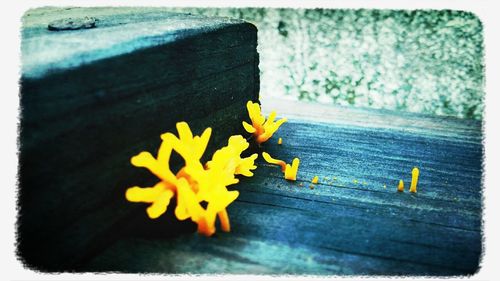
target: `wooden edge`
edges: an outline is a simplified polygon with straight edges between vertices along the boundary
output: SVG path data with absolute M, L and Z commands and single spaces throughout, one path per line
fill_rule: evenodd
M 462 119 L 454 117 L 424 115 L 426 114 L 413 113 L 381 109 L 371 109 L 350 107 L 346 107 L 310 102 L 285 99 L 280 99 L 272 97 L 261 97 L 262 111 L 267 114 L 273 110 L 277 111 L 279 117 L 286 117 L 290 120 L 302 121 L 310 121 L 335 124 L 347 126 L 353 126 L 378 129 L 387 129 L 442 136 L 454 136 L 482 138 L 482 122 L 478 120 Z

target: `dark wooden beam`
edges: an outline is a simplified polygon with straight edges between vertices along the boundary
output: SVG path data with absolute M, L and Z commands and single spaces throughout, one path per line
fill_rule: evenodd
M 18 254 L 28 266 L 41 270 L 70 270 L 90 253 L 103 246 L 128 223 L 127 218 L 139 210 L 137 205 L 126 202 L 124 192 L 130 186 L 151 184 L 155 179 L 145 171 L 132 167 L 130 157 L 144 150 L 155 152 L 160 142 L 160 133 L 175 131 L 175 122 L 188 121 L 194 132 L 200 134 L 205 127 L 213 127 L 213 132 L 207 154 L 224 144 L 231 134 L 241 133 L 241 121 L 246 115 L 245 103 L 249 100 L 258 100 L 259 80 L 256 28 L 251 24 L 238 20 L 169 13 L 147 9 L 87 9 L 42 8 L 28 11 L 23 18 L 22 40 L 21 115 L 20 125 L 19 186 Z M 66 21 L 74 23 L 85 17 L 95 19 L 95 26 L 73 30 L 47 28 L 52 23 L 60 26 Z

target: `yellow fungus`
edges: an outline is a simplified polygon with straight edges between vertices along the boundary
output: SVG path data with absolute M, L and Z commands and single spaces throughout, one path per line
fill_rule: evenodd
M 294 158 L 292 161 L 292 165 L 286 164 L 285 175 L 285 179 L 295 181 L 297 176 L 298 169 L 300 162 L 301 161 L 297 158 Z
M 174 193 L 171 189 L 167 188 L 163 182 L 159 182 L 153 187 L 149 187 L 145 188 L 135 187 L 129 188 L 126 192 L 126 200 L 133 202 L 138 202 L 151 203 L 151 206 L 147 208 L 147 213 L 150 218 L 153 219 L 157 218 L 166 211 L 167 207 L 170 203 L 170 199 L 173 197 Z
M 281 145 L 282 144 L 282 140 L 281 136 L 278 140 L 278 144 Z
M 417 186 L 419 174 L 419 169 L 416 167 L 415 166 L 412 170 L 412 178 L 410 187 L 409 191 L 413 193 L 416 193 L 417 191 Z
M 247 104 L 247 108 L 252 124 L 250 124 L 244 121 L 242 122 L 244 129 L 248 132 L 253 134 L 257 143 L 260 144 L 267 141 L 278 129 L 281 125 L 287 121 L 287 119 L 283 118 L 275 122 L 274 120 L 276 117 L 276 112 L 274 111 L 271 112 L 267 120 L 261 113 L 261 109 L 259 104 L 248 100 Z
M 358 180 L 356 179 L 354 179 L 353 182 L 354 184 L 358 184 Z
M 134 166 L 147 168 L 161 180 L 153 187 L 142 188 L 137 186 L 127 189 L 125 196 L 128 201 L 137 202 L 152 203 L 147 209 L 148 216 L 153 219 L 157 218 L 165 212 L 172 197 L 176 196 L 177 205 L 174 212 L 177 219 L 184 220 L 189 218 L 198 225 L 198 233 L 209 236 L 215 233 L 215 221 L 218 216 L 222 231 L 230 231 L 230 225 L 226 207 L 238 197 L 239 191 L 228 191 L 227 186 L 239 182 L 235 175 L 241 174 L 248 177 L 253 176 L 252 170 L 256 168 L 254 161 L 258 155 L 254 154 L 249 157 L 241 158 L 240 154 L 249 147 L 248 142 L 240 135 L 229 137 L 228 145 L 216 151 L 210 161 L 203 165 L 200 160 L 204 153 L 211 134 L 211 129 L 207 128 L 201 136 L 194 136 L 186 122 L 180 122 L 176 124 L 179 137 L 171 133 L 166 133 L 161 135 L 162 142 L 156 159 L 148 152 L 142 152 L 131 158 L 131 162 Z M 172 151 L 176 151 L 185 161 L 185 165 L 175 174 L 170 170 L 169 163 Z M 206 202 L 206 209 L 200 204 Z
M 257 153 L 245 158 L 240 158 L 240 154 L 249 147 L 248 143 L 240 134 L 235 136 L 231 136 L 228 141 L 228 145 L 216 151 L 213 155 L 212 159 L 206 163 L 206 168 L 225 180 L 221 181 L 227 185 L 231 184 L 238 183 L 238 179 L 233 176 L 239 174 L 248 177 L 254 176 L 251 170 L 256 169 L 254 162 L 258 155 Z
M 398 190 L 399 192 L 403 192 L 404 190 L 404 184 L 403 180 L 401 180 L 399 181 Z
M 337 177 L 333 177 L 333 180 L 337 180 Z
M 314 176 L 311 182 L 314 184 L 317 184 L 318 182 L 318 176 Z
M 386 184 L 385 185 L 384 183 L 383 188 L 386 189 Z
M 267 152 L 263 152 L 262 155 L 265 161 L 271 164 L 279 165 L 281 168 L 283 173 L 286 169 L 286 163 L 282 160 L 272 158 Z
M 223 210 L 217 213 L 221 224 L 221 230 L 226 232 L 230 232 L 230 227 L 229 218 L 226 209 L 223 209 Z
M 291 165 L 286 163 L 282 160 L 272 158 L 267 152 L 263 152 L 262 155 L 265 161 L 271 164 L 280 165 L 283 173 L 284 171 L 284 175 L 285 179 L 295 181 L 296 179 L 297 174 L 300 161 L 298 158 L 294 158 Z

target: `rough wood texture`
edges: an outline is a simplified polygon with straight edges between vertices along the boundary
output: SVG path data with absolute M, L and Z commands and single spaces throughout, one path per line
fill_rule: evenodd
M 226 141 L 228 136 L 240 132 L 241 119 L 245 117 L 245 102 L 258 99 L 258 55 L 256 51 L 256 28 L 248 23 L 236 20 L 167 13 L 145 9 L 78 9 L 44 8 L 28 11 L 23 18 L 22 53 L 19 194 L 20 214 L 18 224 L 19 254 L 27 266 L 41 270 L 71 270 L 95 250 L 101 248 L 128 221 L 127 217 L 143 208 L 125 202 L 124 193 L 126 188 L 135 185 L 151 183 L 150 175 L 131 166 L 129 158 L 143 150 L 153 151 L 159 146 L 161 133 L 175 130 L 175 122 L 186 120 L 197 134 L 211 125 L 213 132 L 208 151 L 212 151 Z M 49 31 L 48 26 L 51 22 L 75 16 L 97 18 L 96 26 L 90 29 L 63 31 Z
M 171 213 L 150 224 L 145 223 L 145 213 L 132 219 L 129 227 L 115 242 L 95 253 L 95 257 L 77 270 L 96 271 L 187 273 L 294 274 L 458 275 L 468 275 L 477 271 L 482 250 L 481 237 L 482 196 L 481 191 L 483 149 L 481 122 L 381 111 L 340 108 L 285 101 L 263 100 L 263 107 L 267 110 L 277 108 L 282 116 L 288 116 L 289 120 L 263 148 L 274 156 L 289 162 L 294 156 L 301 159 L 297 182 L 286 182 L 278 167 L 265 164 L 259 157 L 259 166 L 253 178 L 244 178 L 235 188 L 240 191 L 240 197 L 228 209 L 232 227 L 231 233 L 219 233 L 209 238 L 196 235 L 194 225 L 176 222 Z M 408 192 L 411 170 L 415 166 L 420 168 L 418 191 L 415 195 Z M 406 188 L 402 194 L 396 190 L 399 179 L 404 179 Z M 319 183 L 310 187 L 314 175 L 319 175 Z M 282 146 L 276 143 L 278 136 L 283 138 Z

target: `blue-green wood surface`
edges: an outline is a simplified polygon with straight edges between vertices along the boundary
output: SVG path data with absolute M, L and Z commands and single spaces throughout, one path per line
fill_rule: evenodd
M 194 131 L 210 126 L 217 132 L 206 150 L 212 152 L 240 127 L 241 121 L 246 115 L 245 105 L 248 100 L 257 100 L 259 89 L 257 42 L 257 30 L 252 24 L 237 20 L 170 13 L 152 8 L 47 8 L 28 10 L 24 16 L 21 41 L 22 69 L 20 84 L 20 99 L 17 249 L 18 258 L 27 268 L 51 272 L 72 270 L 116 238 L 117 229 L 141 206 L 132 206 L 123 196 L 126 187 L 145 182 L 149 173 L 137 170 L 130 163 L 130 158 L 141 151 L 156 149 L 162 133 L 174 129 L 177 122 L 186 120 Z M 54 21 L 69 21 L 84 17 L 96 17 L 98 21 L 95 28 L 76 30 L 53 31 L 46 28 Z
M 232 228 L 230 233 L 219 232 L 209 238 L 198 235 L 194 224 L 175 220 L 172 205 L 165 215 L 154 221 L 147 218 L 144 205 L 125 202 L 124 191 L 132 184 L 148 184 L 128 180 L 146 178 L 149 173 L 130 167 L 129 158 L 142 149 L 150 150 L 159 140 L 159 134 L 181 119 L 186 120 L 196 129 L 207 123 L 214 128 L 211 149 L 221 143 L 222 136 L 241 131 L 240 122 L 246 100 L 255 98 L 258 90 L 255 28 L 240 21 L 164 14 L 160 11 L 133 9 L 65 9 L 43 8 L 28 12 L 23 19 L 22 45 L 21 142 L 21 219 L 25 222 L 19 236 L 29 233 L 30 243 L 42 247 L 29 249 L 55 270 L 182 273 L 298 274 L 459 275 L 471 274 L 477 271 L 482 251 L 482 166 L 483 152 L 481 122 L 378 110 L 352 109 L 261 98 L 264 112 L 276 108 L 280 116 L 290 119 L 261 150 L 288 162 L 298 156 L 301 161 L 297 182 L 287 182 L 278 167 L 267 164 L 260 157 L 255 175 L 232 187 L 240 191 L 238 199 L 228 207 Z M 47 30 L 47 23 L 56 19 L 82 15 L 95 16 L 100 20 L 95 29 L 56 33 Z M 408 189 L 413 166 L 420 167 L 418 193 L 410 194 Z M 167 47 L 178 38 L 199 38 L 186 44 Z M 406 192 L 396 192 L 399 179 L 405 180 Z M 176 94 L 176 99 L 164 99 L 165 90 Z M 312 185 L 311 178 L 319 175 L 319 183 Z M 283 145 L 276 144 L 278 136 L 283 138 Z
M 478 269 L 482 248 L 481 220 L 482 210 L 481 182 L 483 153 L 481 123 L 475 121 L 353 109 L 342 109 L 334 112 L 340 121 L 308 120 L 291 118 L 262 149 L 275 157 L 290 162 L 295 156 L 301 159 L 297 182 L 285 181 L 279 168 L 265 163 L 260 156 L 254 178 L 244 178 L 234 188 L 240 191 L 240 196 L 228 209 L 232 227 L 231 233 L 219 233 L 209 238 L 198 236 L 192 223 L 177 223 L 170 212 L 156 221 L 148 221 L 144 212 L 138 213 L 136 219 L 131 219 L 120 237 L 92 257 L 81 269 L 95 271 L 187 273 L 294 274 L 460 275 L 472 274 Z M 418 193 L 408 193 L 412 169 L 416 165 L 420 170 Z M 326 107 L 285 102 L 284 106 L 293 105 L 315 112 Z M 405 192 L 397 192 L 396 188 L 400 178 L 405 181 Z M 399 127 L 389 122 L 383 125 L 385 120 L 399 120 Z M 364 125 L 352 125 L 360 119 L 366 118 Z M 319 184 L 311 184 L 311 178 L 319 176 Z M 433 133 L 428 124 L 442 127 Z M 378 122 L 370 123 L 370 116 L 379 116 Z M 283 145 L 276 144 L 277 137 L 283 137 Z M 325 118 L 334 111 L 326 109 Z M 412 125 L 413 129 L 409 131 L 402 127 Z

